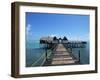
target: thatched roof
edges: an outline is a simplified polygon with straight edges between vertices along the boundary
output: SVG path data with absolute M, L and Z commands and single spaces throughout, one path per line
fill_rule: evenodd
M 48 42 L 53 41 L 53 37 L 47 36 L 49 37 L 44 37 L 40 38 L 40 40 L 47 41 Z

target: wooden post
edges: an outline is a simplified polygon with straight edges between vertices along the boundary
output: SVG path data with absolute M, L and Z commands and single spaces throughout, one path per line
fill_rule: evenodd
M 80 62 L 80 49 L 78 53 L 79 55 L 79 64 Z
M 46 45 L 46 55 L 45 53 L 46 60 L 47 62 L 47 43 Z
M 72 47 L 70 47 L 69 50 L 70 53 L 72 53 Z

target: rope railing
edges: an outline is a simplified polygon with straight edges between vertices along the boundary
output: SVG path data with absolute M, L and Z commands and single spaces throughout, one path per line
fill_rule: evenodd
M 40 59 L 36 59 L 38 60 L 34 62 L 31 66 L 35 66 L 45 55 L 45 53 L 44 53 L 38 58 Z M 44 59 L 45 59 L 45 58 L 44 57 Z
M 70 51 L 70 55 L 75 59 L 78 60 L 79 64 L 80 62 L 80 50 L 78 51 L 77 56 L 74 54 L 73 55 L 72 47 L 69 48 L 71 50 L 68 50 L 68 47 L 67 48 L 65 44 L 63 44 L 68 51 L 69 53 Z
M 39 61 L 40 63 L 41 59 L 43 59 L 40 65 L 40 66 L 43 65 L 47 58 L 48 60 L 51 54 L 53 49 L 55 48 L 56 44 L 52 46 L 52 48 L 48 49 L 47 50 L 47 57 L 45 56 L 46 54 L 46 52 L 43 53 L 39 58 L 40 59 L 37 59 L 34 63 L 33 62 L 31 66 L 36 66 Z
M 43 60 L 42 63 L 40 64 L 40 66 L 43 65 L 46 59 L 46 57 L 45 57 L 45 52 L 39 57 L 39 59 L 36 60 L 31 66 L 35 66 L 43 58 Z M 50 54 L 51 51 L 48 51 L 48 53 L 49 55 L 46 56 L 49 57 L 51 54 Z M 44 57 L 44 58 L 43 57 Z
M 40 65 L 41 67 L 43 65 L 46 60 L 46 58 L 44 58 L 44 59 Z

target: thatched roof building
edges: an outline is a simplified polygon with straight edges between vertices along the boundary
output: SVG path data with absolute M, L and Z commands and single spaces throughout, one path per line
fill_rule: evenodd
M 53 41 L 53 37 L 47 36 L 49 37 L 41 37 L 40 39 L 40 43 L 51 43 Z

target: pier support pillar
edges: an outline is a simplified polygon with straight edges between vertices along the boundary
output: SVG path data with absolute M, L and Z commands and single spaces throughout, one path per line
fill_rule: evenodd
M 79 64 L 80 62 L 80 50 L 78 51 L 79 57 Z

